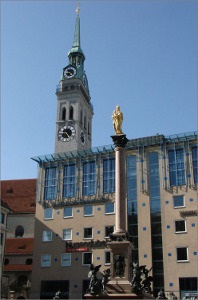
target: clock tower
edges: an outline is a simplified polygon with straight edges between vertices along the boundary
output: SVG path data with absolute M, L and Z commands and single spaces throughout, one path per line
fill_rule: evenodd
M 79 7 L 76 10 L 76 21 L 73 45 L 68 54 L 68 64 L 63 70 L 61 79 L 56 91 L 57 99 L 56 135 L 55 138 L 55 153 L 87 149 L 91 149 L 92 133 L 92 127 L 93 107 L 90 100 L 91 99 L 89 91 L 88 82 L 84 67 L 85 56 L 80 45 L 80 26 Z

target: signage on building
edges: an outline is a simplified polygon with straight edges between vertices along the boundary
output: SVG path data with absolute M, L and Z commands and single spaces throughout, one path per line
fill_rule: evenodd
M 82 242 L 78 242 L 74 243 L 70 242 L 66 242 L 66 252 L 84 252 L 89 250 L 89 248 L 103 248 L 107 246 L 106 241 L 102 241 L 96 240 L 98 241 Z
M 180 216 L 183 217 L 198 216 L 198 210 L 192 210 L 188 211 L 180 211 Z

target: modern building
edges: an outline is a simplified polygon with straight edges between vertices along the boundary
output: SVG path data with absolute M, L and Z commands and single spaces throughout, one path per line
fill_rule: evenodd
M 39 173 L 37 185 L 35 231 L 33 267 L 31 294 L 31 299 L 52 299 L 56 292 L 60 289 L 64 298 L 81 299 L 88 286 L 89 281 L 88 274 L 90 262 L 96 265 L 101 264 L 101 273 L 110 266 L 110 250 L 107 244 L 109 234 L 114 231 L 116 208 L 114 204 L 115 198 L 115 155 L 113 145 L 91 148 L 93 107 L 91 103 L 87 78 L 84 69 L 85 57 L 80 45 L 80 25 L 79 10 L 77 9 L 74 43 L 68 55 L 69 63 L 63 70 L 62 78 L 56 90 L 57 100 L 57 112 L 55 146 L 55 153 L 47 155 L 39 156 L 32 158 L 38 163 Z M 139 265 L 146 265 L 154 279 L 153 288 L 155 296 L 162 287 L 167 292 L 173 291 L 179 298 L 184 296 L 186 292 L 196 291 L 198 274 L 197 261 L 197 196 L 198 174 L 197 149 L 197 132 L 192 132 L 167 136 L 159 135 L 129 140 L 126 147 L 126 161 L 127 191 L 126 198 L 128 209 L 127 215 L 128 231 L 133 238 L 134 248 L 132 252 L 133 260 L 139 261 Z
M 19 180 L 5 180 L 1 181 L 1 192 L 2 202 L 10 208 L 10 212 L 7 217 L 7 234 L 5 244 L 5 253 L 3 263 L 3 275 L 4 279 L 2 285 L 3 298 L 27 299 L 30 289 L 33 258 L 34 227 L 35 215 L 36 183 L 37 179 L 23 179 Z

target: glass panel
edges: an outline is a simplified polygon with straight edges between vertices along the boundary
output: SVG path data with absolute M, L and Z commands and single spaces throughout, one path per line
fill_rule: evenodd
M 173 186 L 184 185 L 185 183 L 185 174 L 184 155 L 184 150 L 182 149 L 175 149 L 173 150 L 169 150 L 168 154 L 169 160 L 169 167 L 170 185 Z
M 61 266 L 71 266 L 71 254 L 69 253 L 65 254 L 62 254 L 61 259 Z
M 92 262 L 92 253 L 90 253 L 86 252 L 88 253 L 83 253 L 83 265 L 90 265 Z
M 177 248 L 177 261 L 184 261 L 188 260 L 188 257 L 187 248 Z
M 182 195 L 180 196 L 173 196 L 174 207 L 183 207 L 184 205 L 184 196 Z
M 84 216 L 94 215 L 93 214 L 93 206 L 91 205 L 85 205 L 84 208 Z
M 84 238 L 92 238 L 92 228 L 84 228 Z
M 65 218 L 70 217 L 74 216 L 73 215 L 73 208 L 71 207 L 65 207 L 64 210 L 64 216 Z
M 115 159 L 107 159 L 103 161 L 103 189 L 104 193 L 108 193 L 115 192 Z
M 114 203 L 106 203 L 105 206 L 105 214 L 115 213 L 114 212 Z
M 72 230 L 70 229 L 63 229 L 63 240 L 71 240 L 72 238 Z
M 93 195 L 95 194 L 96 178 L 96 171 L 95 162 L 88 162 L 83 164 L 83 194 L 84 196 Z
M 56 174 L 57 168 L 55 167 L 51 167 L 53 168 L 46 168 L 45 178 L 44 195 L 44 200 L 49 200 L 56 199 L 57 187 L 57 183 Z
M 73 163 L 72 165 L 66 165 L 64 166 L 63 183 L 63 197 L 74 197 L 75 195 L 75 191 L 76 173 L 76 167 Z
M 45 209 L 44 210 L 44 219 L 52 219 L 52 208 L 47 208 Z
M 194 183 L 197 183 L 198 181 L 198 158 L 197 147 L 193 147 L 192 150 L 192 157 L 193 167 Z
M 186 230 L 186 221 L 184 220 L 177 220 L 179 221 L 175 221 L 175 231 L 178 232 L 185 232 Z
M 43 231 L 43 241 L 51 241 L 52 239 L 52 231 L 50 230 L 46 230 L 48 231 Z

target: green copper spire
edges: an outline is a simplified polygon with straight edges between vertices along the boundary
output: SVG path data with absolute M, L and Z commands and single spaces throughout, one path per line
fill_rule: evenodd
M 78 6 L 76 10 L 76 20 L 75 29 L 73 45 L 71 49 L 68 54 L 69 59 L 70 57 L 79 54 L 77 55 L 83 56 L 83 60 L 85 60 L 85 57 L 80 45 L 80 19 L 79 14 L 80 10 Z

